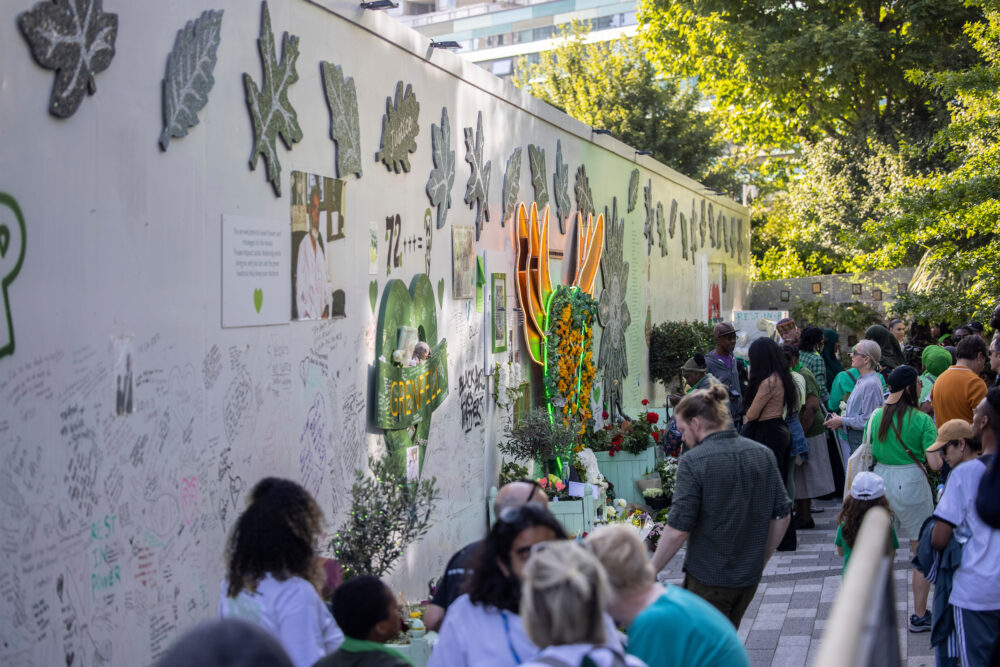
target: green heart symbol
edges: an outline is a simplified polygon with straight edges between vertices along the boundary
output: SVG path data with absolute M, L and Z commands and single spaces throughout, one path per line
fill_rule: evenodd
M 437 316 L 433 290 L 426 274 L 419 274 L 413 279 L 409 291 L 399 279 L 390 280 L 384 288 L 376 338 L 375 400 L 371 401 L 374 411 L 374 423 L 383 429 L 389 453 L 405 466 L 407 449 L 419 445 L 419 470 L 422 466 L 433 411 L 448 395 L 446 341 L 437 339 Z M 393 354 L 398 346 L 400 327 L 417 328 L 420 340 L 427 342 L 432 351 L 430 358 L 415 366 L 393 362 Z
M 442 277 L 438 282 L 437 287 L 438 303 L 439 307 L 443 307 L 443 299 L 445 282 Z
M 7 225 L 0 225 L 0 258 L 6 257 L 5 256 L 9 247 L 10 237 L 10 231 Z
M 595 402 L 599 403 L 600 401 L 600 397 L 601 391 L 600 386 L 596 385 L 595 385 L 593 389 L 593 397 Z
M 370 282 L 369 291 L 370 301 L 371 307 L 373 314 L 375 313 L 378 295 L 378 284 L 377 280 L 373 280 Z
M 263 296 L 263 292 L 261 288 L 254 289 L 253 300 L 256 312 L 259 314 L 262 306 Z

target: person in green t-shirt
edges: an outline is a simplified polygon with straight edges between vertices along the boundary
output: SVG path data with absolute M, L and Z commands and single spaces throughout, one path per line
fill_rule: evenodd
M 606 571 L 611 592 L 608 598 L 607 611 L 619 623 L 625 625 L 628 637 L 627 652 L 648 664 L 665 667 L 695 665 L 699 667 L 750 667 L 749 657 L 733 625 L 728 618 L 701 597 L 680 587 L 658 584 L 644 542 L 630 527 L 619 524 L 599 528 L 584 540 Z
M 921 409 L 929 414 L 933 414 L 930 398 L 931 390 L 935 381 L 953 362 L 951 353 L 941 346 L 935 345 L 927 345 L 922 352 L 921 361 L 925 372 L 919 376 L 922 384 L 919 404 Z
M 835 541 L 838 553 L 844 557 L 842 572 L 846 572 L 846 568 L 863 519 L 868 510 L 877 506 L 885 508 L 891 515 L 892 511 L 885 494 L 885 484 L 883 479 L 874 473 L 863 471 L 855 476 L 848 497 L 845 498 L 842 509 L 837 518 L 838 525 Z M 895 529 L 890 527 L 893 553 L 899 546 Z

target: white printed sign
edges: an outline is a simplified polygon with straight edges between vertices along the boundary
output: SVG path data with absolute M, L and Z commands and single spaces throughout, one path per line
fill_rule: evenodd
M 290 263 L 291 243 L 288 222 L 238 216 L 224 215 L 222 221 L 222 327 L 254 326 L 287 323 L 291 320 Z

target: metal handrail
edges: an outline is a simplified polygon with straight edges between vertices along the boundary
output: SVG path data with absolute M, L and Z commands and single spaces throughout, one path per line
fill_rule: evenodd
M 835 600 L 822 640 L 814 667 L 855 667 L 901 665 L 901 659 L 894 598 L 890 538 L 891 517 L 882 507 L 874 507 L 866 513 L 854 545 L 841 587 Z

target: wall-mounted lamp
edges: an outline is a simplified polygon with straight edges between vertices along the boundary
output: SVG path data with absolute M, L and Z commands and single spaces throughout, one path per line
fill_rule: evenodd
M 635 155 L 638 156 L 649 156 L 653 155 L 653 152 L 648 150 L 645 150 L 641 151 L 635 151 Z
M 360 5 L 363 9 L 374 10 L 388 9 L 397 8 L 399 5 L 391 0 L 373 0 L 368 2 L 361 2 Z
M 456 41 L 449 40 L 445 41 L 433 41 L 433 39 L 430 43 L 431 48 L 446 49 L 456 49 L 461 48 L 461 45 Z
M 592 133 L 594 134 L 605 135 L 610 135 L 611 131 L 606 129 L 598 128 L 592 128 Z

